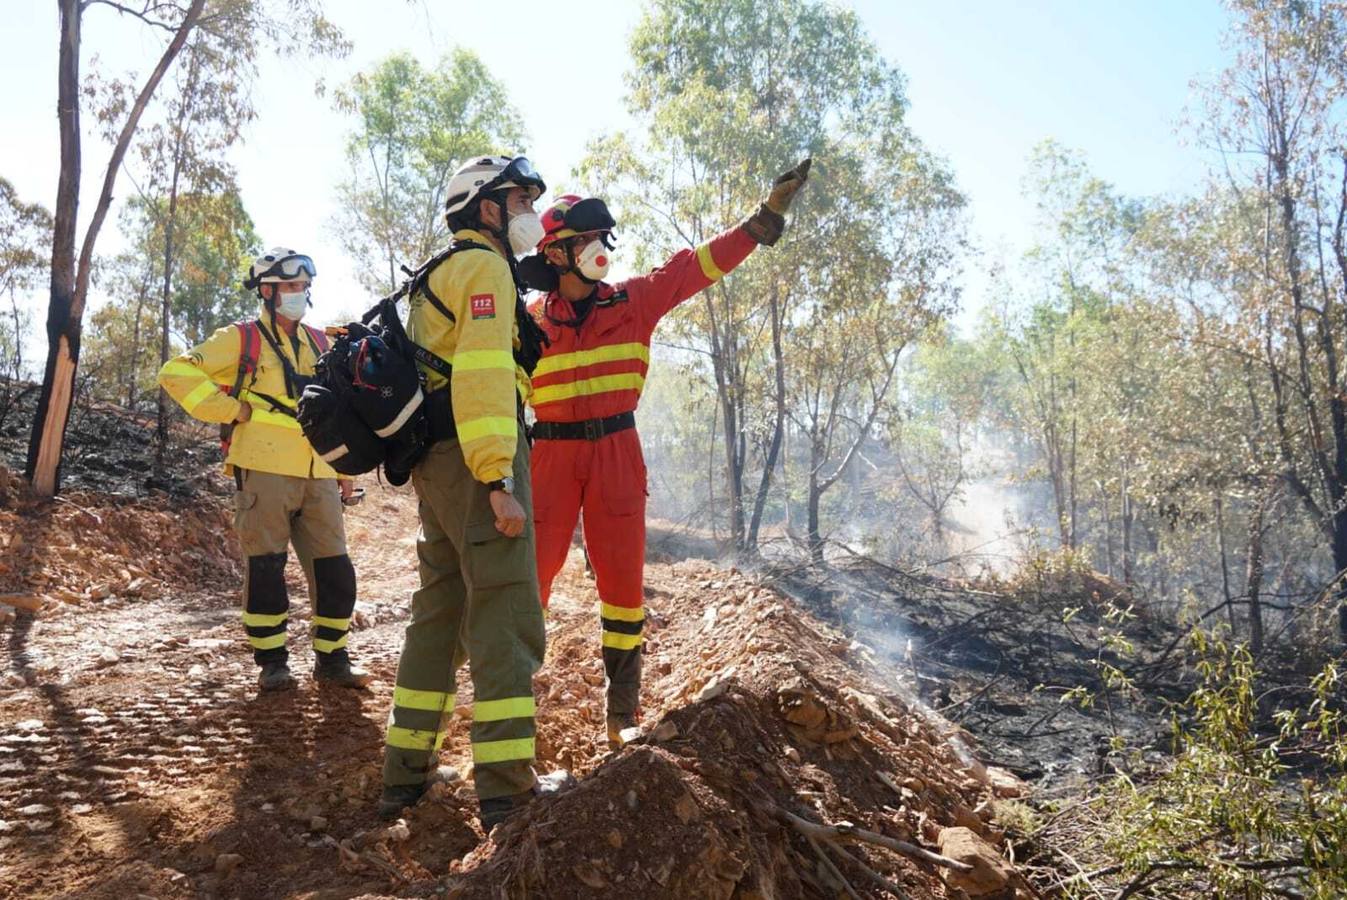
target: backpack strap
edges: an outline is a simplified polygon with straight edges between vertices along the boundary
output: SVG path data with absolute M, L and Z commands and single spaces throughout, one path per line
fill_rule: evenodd
M 260 329 L 257 321 L 241 321 L 233 323 L 240 333 L 240 350 L 235 382 L 228 393 L 235 398 L 240 396 L 245 380 L 251 377 L 250 384 L 256 381 L 256 370 L 260 352 Z
M 329 341 L 325 332 L 321 329 L 305 324 L 302 326 L 308 336 L 311 347 L 314 351 L 315 357 L 320 356 L 329 349 Z
M 468 240 L 456 241 L 448 248 L 429 260 L 413 274 L 409 294 L 419 290 L 441 314 L 452 323 L 457 320 L 440 299 L 429 287 L 429 277 L 436 268 L 456 253 L 467 250 L 491 250 L 488 246 L 479 242 Z

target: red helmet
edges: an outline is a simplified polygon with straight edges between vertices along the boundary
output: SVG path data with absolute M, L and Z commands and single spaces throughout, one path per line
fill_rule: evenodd
M 602 200 L 595 198 L 584 198 L 574 194 L 567 194 L 558 198 L 541 216 L 545 234 L 538 244 L 539 252 L 555 241 L 581 234 L 596 232 L 607 232 L 614 228 L 616 223 Z

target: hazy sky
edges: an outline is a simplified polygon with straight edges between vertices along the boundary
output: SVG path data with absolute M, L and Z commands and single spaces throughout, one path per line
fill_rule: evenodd
M 1203 172 L 1201 152 L 1187 143 L 1178 124 L 1191 100 L 1190 81 L 1212 75 L 1225 64 L 1220 39 L 1228 17 L 1217 0 L 1075 0 L 942 0 L 855 0 L 854 5 L 882 52 L 907 75 L 911 124 L 927 145 L 947 159 L 970 202 L 976 243 L 987 253 L 1016 252 L 1027 244 L 1032 208 L 1019 194 L 1025 161 L 1033 145 L 1049 136 L 1084 153 L 1096 173 L 1130 194 L 1177 194 L 1193 188 Z M 643 7 L 634 2 L 584 6 L 516 0 L 507 4 L 383 0 L 327 0 L 325 9 L 354 42 L 352 55 L 334 62 L 264 60 L 254 94 L 259 116 L 233 156 L 247 207 L 265 244 L 291 245 L 314 255 L 320 274 L 314 291 L 317 320 L 369 305 L 333 235 L 334 186 L 347 172 L 343 149 L 349 121 L 313 93 L 316 80 L 336 85 L 394 50 L 409 49 L 429 65 L 455 44 L 473 48 L 507 87 L 532 137 L 526 150 L 553 188 L 563 185 L 590 137 L 626 126 L 623 104 L 626 40 Z M 59 171 L 56 113 L 57 5 L 39 0 L 9 0 L 0 34 L 0 83 L 5 85 L 0 175 L 14 183 L 23 199 L 52 206 Z M 147 71 L 161 51 L 164 37 L 102 6 L 92 6 L 84 18 L 84 58 L 107 72 Z M 90 134 L 86 139 L 82 221 L 91 211 L 109 149 Z M 570 87 L 582 76 L 595 90 L 588 103 L 550 88 L 562 76 Z M 986 299 L 975 273 L 966 282 L 965 306 L 975 311 Z M 98 246 L 107 253 L 119 246 L 115 208 Z M 126 198 L 134 189 L 122 179 L 116 193 Z

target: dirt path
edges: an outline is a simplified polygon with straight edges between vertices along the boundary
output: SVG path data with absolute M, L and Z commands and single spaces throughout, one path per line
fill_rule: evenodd
M 492 842 L 479 833 L 470 783 L 438 789 L 408 817 L 408 836 L 388 838 L 375 818 L 384 730 L 414 571 L 414 497 L 375 486 L 347 523 L 361 586 L 351 652 L 377 678 L 367 693 L 316 688 L 310 679 L 306 604 L 292 603 L 290 643 L 299 690 L 260 697 L 236 607 L 237 582 L 176 590 L 167 578 L 138 597 L 87 598 L 0 626 L 0 897 L 108 898 L 433 896 L 520 896 L 610 896 L 624 885 L 649 897 L 836 895 L 839 882 L 818 867 L 817 848 L 784 830 L 758 807 L 779 805 L 823 822 L 849 820 L 890 836 L 934 847 L 952 830 L 971 828 L 987 838 L 983 853 L 1005 837 L 990 822 L 989 784 L 974 779 L 942 737 L 942 727 L 910 709 L 869 653 L 749 577 L 694 560 L 648 564 L 644 709 L 652 737 L 616 755 L 603 742 L 603 683 L 595 593 L 576 551 L 557 584 L 548 618 L 548 660 L 537 678 L 539 768 L 570 768 L 582 785 L 554 805 L 538 804 Z M 913 897 L 948 896 L 937 871 L 875 849 L 837 858 L 843 869 L 869 865 Z M 455 716 L 440 761 L 468 772 L 471 687 L 464 671 Z M 302 597 L 299 571 L 291 564 L 291 596 Z M 165 535 L 156 533 L 138 561 L 161 546 Z M 884 896 L 859 879 L 861 896 Z
M 257 695 L 255 668 L 239 627 L 235 584 L 184 594 L 168 591 L 151 600 L 117 599 L 15 620 L 0 633 L 0 897 L 84 897 L 291 896 L 322 890 L 327 897 L 388 890 L 387 878 L 340 872 L 333 841 L 374 827 L 382 742 L 414 572 L 415 501 L 406 493 L 376 488 L 347 522 L 362 594 L 350 651 L 377 679 L 367 693 L 318 688 L 310 681 L 306 610 L 299 571 L 292 561 L 290 644 L 300 690 L 278 695 Z M 551 660 L 538 678 L 563 705 L 542 704 L 539 747 L 543 764 L 564 765 L 582 776 L 601 760 L 602 686 L 593 593 L 577 555 L 561 578 L 548 625 Z M 482 836 L 456 820 L 426 864 L 447 864 L 477 846 Z M 441 760 L 467 772 L 470 758 L 465 726 L 452 729 Z M 466 713 L 472 690 L 463 671 L 458 713 Z M 591 652 L 556 655 L 555 647 L 578 645 Z M 463 798 L 463 819 L 471 819 L 471 797 Z M 655 566 L 650 581 L 658 585 L 663 567 Z M 233 872 L 229 853 L 242 858 Z

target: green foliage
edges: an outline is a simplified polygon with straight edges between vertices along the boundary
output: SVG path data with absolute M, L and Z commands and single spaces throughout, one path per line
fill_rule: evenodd
M 1105 816 L 1089 842 L 1120 862 L 1122 875 L 1134 883 L 1159 884 L 1160 895 L 1252 898 L 1282 896 L 1275 888 L 1291 877 L 1311 897 L 1327 899 L 1347 895 L 1347 728 L 1341 708 L 1341 673 L 1332 663 L 1309 682 L 1306 704 L 1278 710 L 1271 730 L 1260 716 L 1259 677 L 1246 646 L 1232 647 L 1194 631 L 1193 646 L 1202 683 L 1175 717 L 1173 761 L 1151 778 L 1120 775 L 1097 798 Z
M 803 499 L 811 544 L 819 545 L 822 494 L 838 482 L 886 415 L 901 351 L 923 328 L 955 306 L 954 274 L 963 245 L 963 201 L 946 166 L 928 153 L 906 127 L 903 76 L 879 52 L 854 12 L 807 0 L 668 0 L 651 4 L 632 35 L 629 110 L 638 123 L 637 133 L 611 135 L 594 142 L 578 174 L 585 189 L 610 201 L 623 236 L 636 238 L 635 267 L 652 268 L 678 248 L 699 245 L 756 208 L 774 177 L 807 154 L 815 159 L 810 182 L 793 207 L 791 229 L 776 247 L 756 253 L 730 276 L 678 310 L 665 327 L 679 345 L 694 350 L 716 392 L 724 485 L 718 505 L 735 548 L 751 550 L 764 513 L 789 515 L 790 498 Z M 782 468 L 787 497 L 772 488 Z
M 380 62 L 370 72 L 359 74 L 337 94 L 337 106 L 358 120 L 346 146 L 352 176 L 338 187 L 340 210 L 337 223 L 344 247 L 355 259 L 362 283 L 376 292 L 389 292 L 402 280 L 401 264 L 414 267 L 441 247 L 448 238 L 443 213 L 448 178 L 468 157 L 486 154 L 513 155 L 522 150 L 526 139 L 522 122 L 505 89 L 473 51 L 456 48 L 429 71 L 408 53 L 397 53 Z
M 83 356 L 91 376 L 94 396 L 132 406 L 156 392 L 155 378 L 161 353 L 162 308 L 160 304 L 166 217 L 161 204 L 138 200 L 127 205 L 122 216 L 122 229 L 133 241 L 125 251 L 100 267 L 100 284 L 111 299 L 92 314 Z M 177 339 L 170 348 L 195 345 L 224 324 L 256 314 L 257 297 L 240 286 L 250 261 L 262 249 L 260 240 L 236 193 L 217 195 L 188 194 L 178 198 L 171 284 L 169 333 Z
M 0 376 L 15 380 L 25 375 L 22 347 L 28 323 L 28 313 L 19 305 L 22 296 L 39 288 L 45 268 L 50 262 L 52 219 L 50 212 L 39 204 L 29 204 L 22 201 L 9 181 L 0 176 L 0 296 L 4 297 L 8 308 L 0 312 Z M 11 386 L 7 386 L 0 398 L 0 419 L 7 408 Z

